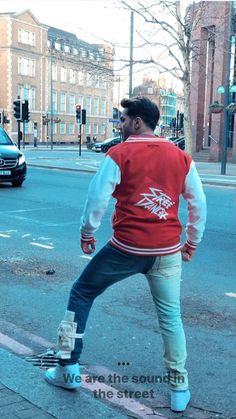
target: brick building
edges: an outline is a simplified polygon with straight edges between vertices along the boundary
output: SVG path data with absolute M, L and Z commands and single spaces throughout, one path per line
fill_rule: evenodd
M 133 89 L 133 95 L 143 95 L 149 97 L 159 107 L 160 113 L 160 124 L 165 127 L 162 133 L 171 134 L 171 124 L 174 117 L 175 119 L 178 110 L 182 113 L 182 101 L 183 97 L 178 95 L 172 89 L 167 87 L 165 79 L 162 79 L 158 82 L 146 77 L 141 84 Z
M 224 133 L 224 112 L 218 113 L 209 113 L 209 105 L 216 101 L 220 103 L 224 103 L 224 94 L 219 93 L 219 86 L 225 87 L 226 83 L 226 64 L 229 51 L 227 49 L 227 40 L 229 32 L 229 10 L 231 2 L 225 1 L 200 2 L 198 7 L 204 7 L 204 12 L 200 21 L 193 35 L 195 50 L 195 57 L 192 62 L 191 87 L 191 99 L 193 152 L 197 152 L 205 148 L 209 148 L 211 161 L 221 161 L 221 152 Z M 236 131 L 234 114 L 229 113 L 229 129 L 227 153 L 229 161 L 236 161 Z M 233 34 L 232 38 L 230 86 L 234 85 L 236 80 L 235 57 L 235 37 Z M 230 102 L 236 102 L 235 97 L 235 93 L 231 93 Z M 232 32 L 234 33 L 234 25 L 232 25 Z M 233 8 L 233 16 L 236 10 Z
M 16 142 L 17 134 L 17 124 L 13 115 L 13 101 L 18 97 L 29 100 L 30 122 L 25 124 L 25 142 L 33 142 L 35 122 L 37 126 L 37 136 L 39 141 L 46 142 L 48 137 L 52 134 L 54 142 L 76 142 L 78 138 L 78 126 L 75 119 L 75 107 L 77 103 L 87 111 L 87 119 L 82 135 L 83 141 L 88 136 L 101 140 L 112 136 L 112 127 L 108 119 L 112 117 L 113 103 L 113 64 L 114 50 L 109 44 L 90 44 L 77 38 L 75 34 L 45 25 L 39 22 L 29 9 L 19 13 L 0 13 L 0 69 L 1 73 L 0 90 L 0 110 L 4 110 L 10 120 L 10 124 L 6 127 Z M 46 115 L 49 121 L 48 125 L 43 125 L 41 118 Z M 52 131 L 50 124 L 52 119 Z

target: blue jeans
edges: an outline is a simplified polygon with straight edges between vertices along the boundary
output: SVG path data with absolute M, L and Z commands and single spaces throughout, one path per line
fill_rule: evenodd
M 182 261 L 180 252 L 171 255 L 163 256 L 140 256 L 127 254 L 107 244 L 95 255 L 82 273 L 80 277 L 74 284 L 71 291 L 67 309 L 76 313 L 74 321 L 77 323 L 77 333 L 83 333 L 85 329 L 89 313 L 94 300 L 97 296 L 103 293 L 107 288 L 115 283 L 132 275 L 140 273 L 144 274 L 148 280 L 152 296 L 155 304 L 164 345 L 164 360 L 168 373 L 168 381 L 173 389 L 183 390 L 188 388 L 188 381 L 187 372 L 185 368 L 186 354 L 186 345 L 180 310 L 180 293 L 181 271 Z M 83 346 L 82 339 L 76 339 L 74 349 L 69 360 L 61 360 L 59 364 L 63 365 L 78 362 Z

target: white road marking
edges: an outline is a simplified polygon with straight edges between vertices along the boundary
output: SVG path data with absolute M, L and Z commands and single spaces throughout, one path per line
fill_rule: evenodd
M 4 211 L 4 215 L 6 213 L 14 213 L 29 212 L 37 211 L 46 210 L 55 210 L 55 207 L 44 207 L 42 208 L 25 209 L 14 210 L 8 211 Z
M 21 355 L 29 355 L 33 354 L 33 351 L 29 348 L 15 340 L 6 335 L 5 335 L 0 332 L 0 344 L 12 350 L 12 351 Z
M 81 386 L 90 391 L 94 397 L 94 391 L 104 391 L 107 393 L 109 390 L 115 396 L 111 399 L 107 400 L 110 404 L 123 408 L 127 411 L 131 412 L 143 418 L 148 418 L 153 415 L 158 418 L 169 419 L 161 413 L 135 400 L 135 398 L 124 398 L 126 397 L 118 398 L 118 390 L 114 386 L 110 386 L 104 383 L 101 383 L 97 381 L 93 382 L 86 382 L 87 374 L 81 374 L 82 380 Z M 19 355 L 29 356 L 34 354 L 34 352 L 31 348 L 26 346 L 4 334 L 0 332 L 0 344 L 6 348 Z M 12 330 L 17 330 L 21 332 L 22 336 L 24 335 L 28 338 L 44 347 L 48 348 L 48 346 L 54 347 L 54 344 L 45 340 L 39 336 L 30 333 L 17 326 L 12 324 L 8 322 L 2 322 L 8 325 L 13 325 Z M 99 401 L 99 398 L 95 399 Z
M 227 292 L 229 293 L 225 293 L 225 295 L 231 297 L 236 298 L 236 293 L 232 292 Z
M 21 237 L 23 238 L 28 237 L 32 235 L 29 233 L 30 234 L 26 234 Z
M 10 238 L 12 237 L 8 234 L 2 233 L 0 233 L 0 237 L 9 238 Z
M 47 249 L 52 249 L 55 247 L 53 246 L 45 245 L 40 243 L 34 242 L 30 242 L 30 244 L 35 246 Z
M 92 256 L 82 255 L 79 257 L 86 259 L 92 259 Z

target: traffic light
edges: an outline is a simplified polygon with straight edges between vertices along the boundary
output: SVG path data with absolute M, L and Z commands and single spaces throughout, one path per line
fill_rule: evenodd
M 84 125 L 86 124 L 86 109 L 82 109 L 82 119 L 81 124 Z
M 3 124 L 4 116 L 3 112 L 0 112 L 0 124 Z
M 22 104 L 22 120 L 25 121 L 29 121 L 30 117 L 29 109 L 28 100 L 25 100 Z
M 76 107 L 76 119 L 77 123 L 80 123 L 81 119 L 81 106 L 77 104 Z
M 14 116 L 17 120 L 21 120 L 22 118 L 22 103 L 20 99 L 18 99 L 14 101 L 13 104 Z
M 184 113 L 180 113 L 179 116 L 179 129 L 182 129 L 184 126 Z

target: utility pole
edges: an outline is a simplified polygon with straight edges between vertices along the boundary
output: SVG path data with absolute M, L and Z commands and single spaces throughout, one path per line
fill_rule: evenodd
M 225 84 L 224 107 L 224 128 L 223 139 L 221 147 L 221 174 L 226 174 L 227 153 L 227 149 L 229 137 L 229 113 L 227 107 L 229 104 L 229 100 L 230 92 L 229 88 L 230 82 L 230 75 L 231 53 L 231 48 L 232 26 L 232 20 L 233 12 L 232 14 L 233 2 L 231 1 L 229 2 L 228 21 L 228 34 L 226 50 L 227 52 L 226 70 L 225 79 Z
M 51 110 L 51 122 L 50 126 L 51 140 L 51 151 L 53 148 L 53 116 L 54 112 L 53 107 L 53 67 L 52 50 L 51 53 L 51 57 L 50 80 L 50 92 L 51 106 L 50 104 Z
M 131 11 L 130 24 L 130 58 L 129 75 L 129 97 L 132 97 L 132 93 L 133 89 L 132 85 L 133 73 L 133 43 L 134 25 L 134 11 Z

